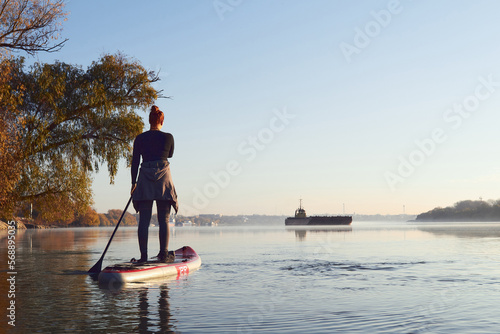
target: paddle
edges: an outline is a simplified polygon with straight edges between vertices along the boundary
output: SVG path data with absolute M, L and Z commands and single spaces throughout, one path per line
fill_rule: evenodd
M 105 255 L 117 230 L 132 200 L 132 196 L 131 196 L 118 222 L 117 223 L 115 228 L 101 257 L 97 262 L 88 272 L 91 275 L 98 275 L 101 271 L 102 263 Z

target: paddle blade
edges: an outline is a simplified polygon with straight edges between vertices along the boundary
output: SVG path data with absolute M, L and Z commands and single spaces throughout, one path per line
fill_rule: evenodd
M 89 269 L 88 273 L 91 275 L 97 275 L 101 272 L 102 264 L 102 258 L 90 269 Z

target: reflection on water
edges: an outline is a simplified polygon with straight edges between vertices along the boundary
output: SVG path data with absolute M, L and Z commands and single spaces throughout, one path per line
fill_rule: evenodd
M 171 318 L 169 300 L 167 285 L 161 285 L 158 299 L 156 305 L 149 300 L 149 289 L 146 287 L 139 289 L 139 301 L 138 305 L 139 315 L 138 333 L 171 333 L 173 328 L 170 319 Z M 155 317 L 155 311 L 157 311 L 157 317 Z
M 352 232 L 352 226 L 308 226 L 299 227 L 295 226 L 286 226 L 286 230 L 290 231 L 294 231 L 296 236 L 297 240 L 302 241 L 306 240 L 306 236 L 308 232 L 311 233 L 322 234 L 335 233 L 339 233 Z
M 471 237 L 478 238 L 500 237 L 500 227 L 499 223 L 483 223 L 473 222 L 455 223 L 451 222 L 452 223 L 419 224 L 418 227 L 419 230 L 431 233 L 438 235 L 451 235 L 462 238 L 467 238 Z
M 138 283 L 123 285 L 118 289 L 109 289 L 101 287 L 92 293 L 93 297 L 89 303 L 92 307 L 88 311 L 93 313 L 91 323 L 92 328 L 108 333 L 120 332 L 127 333 L 175 333 L 175 328 L 170 309 L 169 285 L 172 281 L 168 282 L 163 281 L 160 285 L 153 282 Z M 72 329 L 89 329 L 89 323 L 84 324 L 75 324 Z M 98 282 L 93 282 L 94 287 Z

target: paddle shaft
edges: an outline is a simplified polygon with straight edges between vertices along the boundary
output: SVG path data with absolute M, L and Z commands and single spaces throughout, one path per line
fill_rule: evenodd
M 129 206 L 132 200 L 132 196 L 131 196 L 127 203 L 127 204 L 118 222 L 117 223 L 115 228 L 101 257 L 98 261 L 88 272 L 88 273 L 97 274 L 101 271 L 102 263 L 105 255 L 117 230 Z

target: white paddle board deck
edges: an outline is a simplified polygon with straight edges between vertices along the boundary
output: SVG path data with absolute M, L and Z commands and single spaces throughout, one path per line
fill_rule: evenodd
M 172 277 L 177 276 L 176 279 L 187 275 L 191 272 L 198 269 L 201 265 L 201 259 L 197 253 L 189 246 L 185 246 L 175 251 L 175 261 L 171 263 L 163 263 L 156 261 L 149 261 L 138 264 L 131 262 L 126 262 L 112 265 L 107 267 L 100 272 L 98 278 L 100 284 L 138 282 L 166 277 Z

